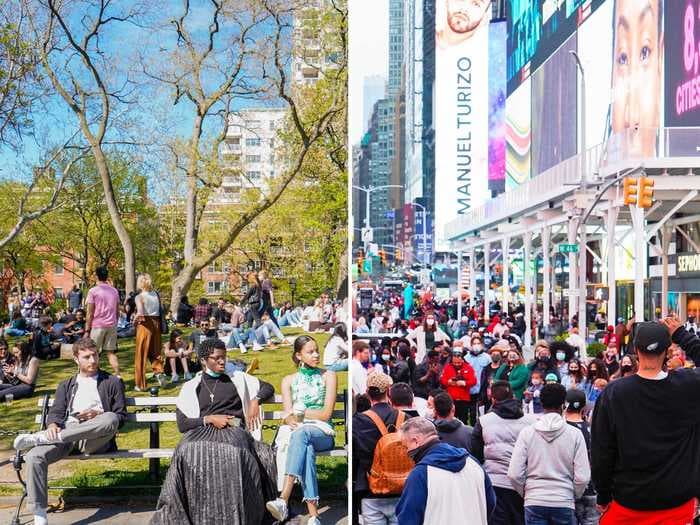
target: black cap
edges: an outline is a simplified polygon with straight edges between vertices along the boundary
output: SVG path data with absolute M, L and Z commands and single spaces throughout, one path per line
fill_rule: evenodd
M 637 324 L 634 341 L 634 347 L 640 351 L 652 354 L 660 354 L 667 351 L 671 344 L 671 339 L 668 330 L 665 325 L 657 322 L 643 322 Z
M 567 390 L 566 395 L 566 406 L 567 410 L 578 411 L 582 409 L 586 404 L 586 395 L 583 391 L 576 389 L 571 389 Z

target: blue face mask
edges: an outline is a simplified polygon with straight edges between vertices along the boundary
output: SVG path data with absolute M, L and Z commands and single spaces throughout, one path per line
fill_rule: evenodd
M 221 376 L 223 374 L 215 372 L 214 372 L 210 370 L 207 367 L 206 371 L 207 375 L 208 375 L 213 378 L 217 378 Z

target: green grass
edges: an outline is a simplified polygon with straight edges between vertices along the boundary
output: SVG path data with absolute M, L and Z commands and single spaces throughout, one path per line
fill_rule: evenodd
M 51 469 L 60 468 L 61 478 L 49 484 L 54 487 L 76 487 L 62 491 L 58 494 L 64 497 L 85 492 L 89 488 L 108 488 L 153 485 L 148 479 L 148 460 L 111 460 L 63 461 Z M 13 401 L 11 405 L 0 404 L 0 430 L 39 430 L 33 419 L 39 411 L 36 400 L 45 394 L 53 395 L 58 384 L 76 372 L 76 365 L 71 361 L 53 360 L 42 363 L 35 393 L 32 398 Z M 229 358 L 241 359 L 249 363 L 254 358 L 259 358 L 260 366 L 254 375 L 272 384 L 279 394 L 282 377 L 294 371 L 290 346 L 284 346 L 258 353 L 249 352 L 242 357 L 239 351 L 229 353 Z M 318 462 L 318 475 L 321 492 L 326 495 L 343 495 L 347 476 L 347 462 L 345 458 L 319 457 Z M 148 396 L 147 392 L 134 392 L 134 339 L 120 339 L 118 355 L 123 379 L 126 385 L 127 396 Z M 117 444 L 120 449 L 149 448 L 149 434 L 148 425 L 127 422 L 117 435 Z M 171 448 L 176 446 L 181 437 L 175 423 L 160 423 L 160 447 Z M 177 396 L 182 383 L 178 385 L 167 385 L 159 390 L 159 396 Z M 0 450 L 11 450 L 13 436 L 0 436 Z M 347 387 L 347 373 L 338 373 L 338 393 Z M 344 428 L 339 426 L 336 435 L 336 446 L 345 445 Z M 328 334 L 312 334 L 322 350 L 328 339 Z M 0 495 L 19 492 L 19 485 L 0 487 Z M 159 489 L 132 488 L 130 492 L 144 495 L 150 492 L 158 495 Z M 161 459 L 161 478 L 165 476 L 170 461 Z M 273 439 L 274 431 L 266 430 L 263 435 L 265 441 L 269 443 Z M 111 368 L 103 355 L 101 367 L 111 373 Z M 299 335 L 301 330 L 285 330 L 285 335 Z M 149 379 L 149 387 L 157 384 L 153 379 Z

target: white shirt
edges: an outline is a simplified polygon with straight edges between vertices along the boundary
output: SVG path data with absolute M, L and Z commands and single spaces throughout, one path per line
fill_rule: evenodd
M 77 389 L 69 413 L 81 412 L 90 409 L 96 409 L 100 411 L 104 411 L 97 387 L 97 375 L 90 377 L 86 377 L 79 374 L 76 379 Z M 77 422 L 76 418 L 70 416 L 67 422 Z
M 347 343 L 343 341 L 341 337 L 337 336 L 333 336 L 328 342 L 324 350 L 323 359 L 323 365 L 327 366 L 331 365 L 340 359 L 339 354 L 343 352 L 347 353 L 348 349 Z
M 153 291 L 147 292 L 145 291 L 140 293 L 137 297 L 143 305 L 143 315 L 152 317 L 159 316 L 160 312 L 160 306 L 157 294 Z
M 352 359 L 350 362 L 349 370 L 352 380 L 352 391 L 354 395 L 362 394 L 366 393 L 367 387 L 367 369 L 356 359 Z

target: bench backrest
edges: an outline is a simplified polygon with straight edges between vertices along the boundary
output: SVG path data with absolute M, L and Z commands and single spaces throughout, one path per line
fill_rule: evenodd
M 152 408 L 166 408 L 170 410 L 156 412 L 142 411 L 128 412 L 127 422 L 144 423 L 176 422 L 175 408 L 177 397 L 171 397 L 140 396 L 141 397 L 126 397 L 127 407 Z M 284 413 L 282 409 L 282 395 L 275 395 L 274 401 L 266 402 L 261 408 L 263 421 L 273 421 L 283 419 Z M 332 418 L 338 420 L 344 420 L 346 416 L 345 393 L 340 393 L 336 398 L 336 407 L 340 404 L 340 408 L 336 408 L 333 413 Z M 54 404 L 54 398 L 45 397 L 38 400 L 37 406 L 42 409 L 42 413 L 38 414 L 35 419 L 36 423 L 41 425 L 43 410 L 47 411 Z M 271 405 L 280 405 L 272 410 L 264 410 Z

